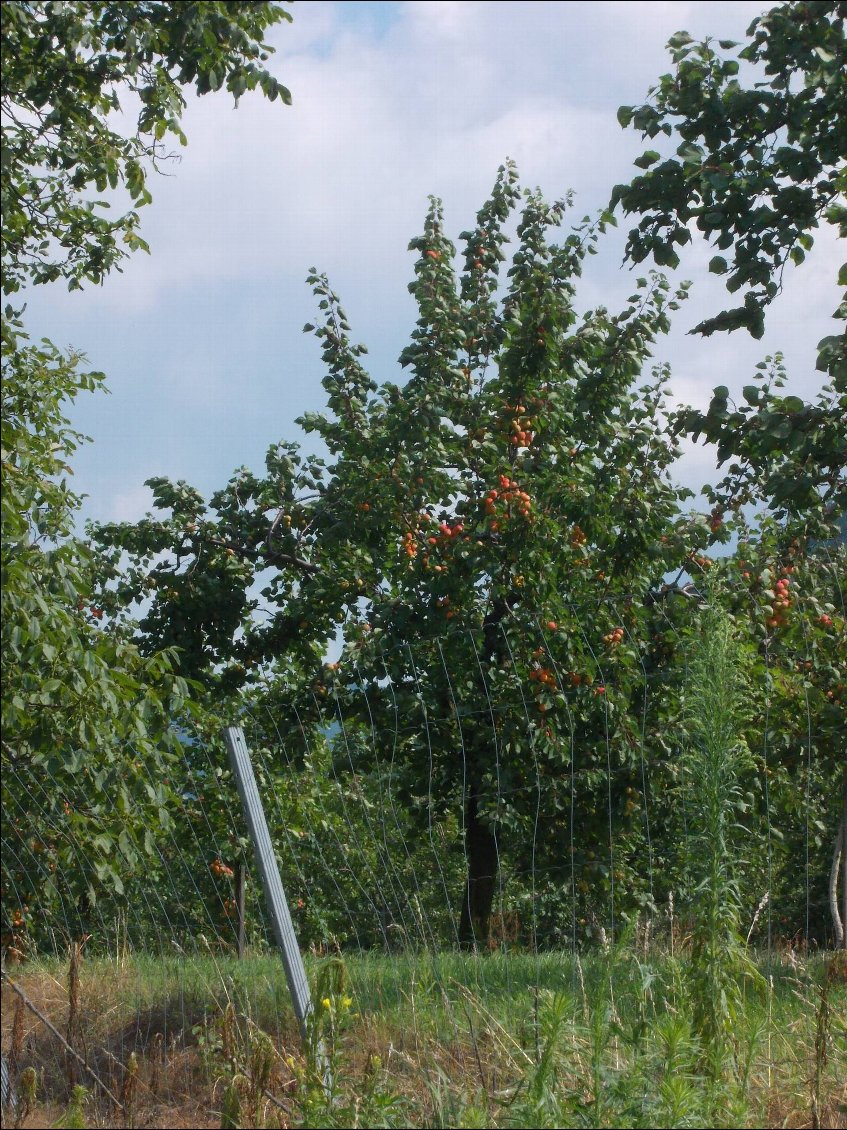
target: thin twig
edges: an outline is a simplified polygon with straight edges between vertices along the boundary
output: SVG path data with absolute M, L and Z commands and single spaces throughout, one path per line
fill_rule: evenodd
M 120 1111 L 124 1112 L 124 1107 L 106 1085 L 93 1070 L 83 1057 L 78 1054 L 52 1023 L 29 999 L 23 990 L 12 980 L 4 969 L 0 969 L 1 978 L 22 1000 L 24 1004 L 48 1029 L 59 1041 L 68 1053 L 80 1063 L 84 1069 Z

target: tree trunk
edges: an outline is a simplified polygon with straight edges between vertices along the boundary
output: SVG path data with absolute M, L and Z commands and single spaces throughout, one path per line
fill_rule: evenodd
M 462 903 L 459 934 L 461 948 L 470 950 L 488 946 L 491 919 L 498 869 L 498 855 L 496 838 L 493 830 L 478 818 L 478 798 L 473 790 L 468 797 L 466 804 L 465 842 L 467 861 L 467 879 Z
M 459 939 L 461 948 L 467 950 L 487 948 L 490 936 L 492 910 L 499 866 L 499 858 L 495 833 L 491 827 L 479 819 L 478 785 L 472 781 L 467 784 L 467 798 L 465 802 L 465 846 L 467 862 L 467 874 L 461 909 Z M 510 607 L 519 601 L 516 593 L 508 597 L 495 597 L 486 615 L 483 625 L 482 661 L 486 666 L 502 661 L 503 640 L 499 628 Z M 483 759 L 490 750 L 484 745 L 475 752 Z M 484 678 L 480 689 L 482 694 L 487 694 Z M 487 763 L 474 758 L 474 766 Z

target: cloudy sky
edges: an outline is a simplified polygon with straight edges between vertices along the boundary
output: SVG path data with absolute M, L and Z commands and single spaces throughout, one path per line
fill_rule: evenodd
M 639 102 L 668 64 L 664 43 L 679 28 L 699 37 L 739 38 L 763 5 L 748 2 L 496 3 L 444 0 L 366 3 L 300 0 L 290 6 L 295 22 L 274 29 L 272 70 L 293 92 L 291 108 L 248 95 L 235 111 L 228 95 L 190 97 L 184 123 L 190 142 L 166 177 L 156 177 L 142 227 L 153 254 L 138 255 L 102 287 L 68 294 L 58 284 L 29 295 L 28 321 L 35 334 L 85 351 L 92 367 L 106 371 L 111 395 L 85 396 L 74 411 L 74 423 L 95 441 L 76 456 L 76 487 L 89 495 L 85 515 L 103 520 L 136 519 L 150 506 L 144 479 L 162 474 L 185 479 L 209 493 L 243 463 L 259 470 L 269 443 L 298 437 L 295 417 L 323 406 L 318 343 L 301 332 L 316 306 L 304 279 L 311 266 L 327 271 L 347 310 L 356 340 L 367 342 L 374 379 L 399 379 L 398 357 L 416 317 L 407 288 L 414 262 L 407 241 L 420 232 L 429 193 L 443 198 L 449 234 L 454 237 L 471 224 L 505 157 L 515 158 L 524 184 L 555 198 L 576 190 L 575 219 L 605 204 L 613 184 L 633 177 L 632 159 L 644 149 L 636 133 L 619 129 L 616 107 Z M 836 304 L 834 244 L 822 240 L 810 262 L 790 277 L 762 343 L 737 334 L 704 340 L 687 338 L 684 332 L 726 298 L 719 282 L 704 271 L 710 254 L 703 246 L 688 253 L 681 276 L 695 279 L 694 295 L 672 335 L 658 346 L 657 359 L 672 362 L 676 397 L 703 405 L 716 383 L 740 389 L 765 353 L 783 350 L 797 391 L 815 392 L 814 345 L 833 328 L 829 315 Z M 617 236 L 600 249 L 580 292 L 581 305 L 616 304 L 632 289 Z M 679 472 L 691 485 L 709 477 L 706 458 L 694 451 Z

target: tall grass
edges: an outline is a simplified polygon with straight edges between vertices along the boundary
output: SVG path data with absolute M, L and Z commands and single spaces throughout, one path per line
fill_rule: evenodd
M 753 768 L 752 759 L 740 736 L 746 692 L 742 651 L 734 636 L 732 624 L 724 612 L 705 612 L 703 628 L 690 666 L 691 680 L 686 699 L 689 742 L 683 760 L 689 810 L 688 831 L 685 846 L 690 886 L 691 956 L 688 971 L 688 989 L 694 1033 L 701 1042 L 704 1074 L 712 1085 L 739 1083 L 742 1054 L 735 1036 L 746 989 L 763 986 L 762 979 L 752 962 L 741 930 L 744 912 L 737 878 L 743 863 L 744 830 L 739 819 L 746 806 L 742 780 Z
M 86 1052 L 116 1094 L 130 1100 L 137 1126 L 275 1125 L 308 1126 L 578 1127 L 799 1126 L 809 1125 L 812 1096 L 819 1126 L 843 1126 L 847 1056 L 843 1019 L 847 1012 L 846 986 L 821 958 L 790 953 L 768 959 L 773 982 L 768 999 L 742 993 L 730 1042 L 738 1051 L 732 1070 L 714 1082 L 706 1069 L 703 1041 L 695 1021 L 690 947 L 672 957 L 658 946 L 646 954 L 624 941 L 577 954 L 409 955 L 351 954 L 345 959 L 346 979 L 331 986 L 314 960 L 306 963 L 313 985 L 323 980 L 319 1034 L 332 1056 L 332 1104 L 320 1088 L 319 1061 L 300 1050 L 297 1022 L 277 991 L 284 978 L 279 960 L 271 955 L 228 958 L 194 956 L 163 961 L 130 954 L 120 968 L 103 958 L 82 963 L 78 988 L 79 1017 Z M 36 1125 L 50 1125 L 71 1097 L 60 1049 L 29 1015 L 18 1067 L 37 1070 Z M 66 966 L 54 962 L 25 967 L 16 978 L 45 1012 L 61 1023 L 67 1014 Z M 93 1087 L 86 1101 L 87 1125 L 124 1126 L 128 1121 Z M 4 1048 L 13 1034 L 14 1009 L 4 1008 Z M 287 1110 L 274 1106 L 268 1094 L 284 1102 Z M 134 1054 L 138 1070 L 125 1074 Z M 828 1016 L 819 1007 L 825 992 Z

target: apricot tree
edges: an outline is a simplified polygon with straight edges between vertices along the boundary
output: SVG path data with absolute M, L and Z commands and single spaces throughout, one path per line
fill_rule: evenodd
M 634 889 L 647 882 L 627 866 L 627 833 L 616 862 L 606 833 L 609 742 L 615 745 L 614 795 L 632 842 L 638 838 L 642 811 L 632 798 L 637 772 L 630 696 L 643 681 L 648 650 L 643 624 L 668 569 L 682 565 L 714 536 L 704 519 L 685 517 L 669 471 L 678 451 L 662 412 L 667 370 L 659 364 L 641 388 L 636 384 L 684 291 L 674 293 L 659 274 L 639 279 L 625 309 L 578 311 L 576 292 L 582 261 L 593 250 L 606 221 L 579 223 L 554 242 L 568 207 L 519 190 L 515 169 L 505 166 L 458 254 L 444 232 L 441 205 L 433 199 L 423 234 L 413 242 L 418 323 L 400 359 L 409 379 L 377 387 L 362 365 L 363 347 L 351 344 L 345 313 L 324 276 L 310 275 L 322 320 L 306 327 L 322 344 L 329 412 L 304 416 L 300 423 L 323 438 L 333 461 L 302 457 L 292 443 L 273 446 L 262 478 L 242 469 L 208 503 L 187 484 L 151 481 L 161 514 L 134 525 L 103 527 L 97 536 L 116 568 L 112 608 L 150 599 L 139 625 L 142 648 L 181 647 L 184 671 L 227 694 L 278 665 L 284 674 L 271 696 L 319 685 L 342 697 L 354 674 L 381 726 L 424 696 L 438 730 L 407 734 L 397 747 L 398 782 L 407 799 L 427 797 L 428 819 L 459 807 L 467 868 L 459 934 L 464 946 L 487 937 L 501 856 L 518 861 L 531 819 L 542 839 L 561 840 L 562 819 L 576 820 L 585 843 L 601 837 L 608 847 L 594 874 L 594 889 L 607 890 L 625 874 Z M 520 204 L 517 244 L 505 279 L 505 223 Z M 340 629 L 345 646 L 332 672 L 323 663 L 327 647 Z M 443 658 L 416 669 L 416 646 Z M 117 569 L 120 554 L 129 554 L 130 566 Z M 571 786 L 578 771 L 578 811 Z M 569 859 L 555 878 L 572 874 Z

